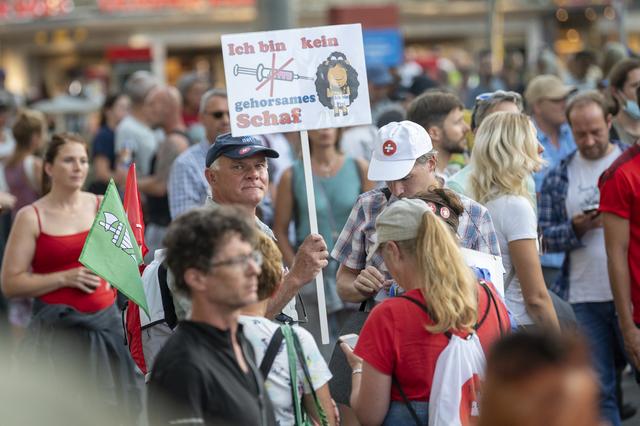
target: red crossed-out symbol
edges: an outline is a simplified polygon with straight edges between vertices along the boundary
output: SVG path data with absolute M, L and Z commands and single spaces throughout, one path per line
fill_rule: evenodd
M 388 141 L 385 141 L 382 147 L 383 151 L 384 156 L 391 156 L 395 154 L 397 150 L 397 146 L 395 142 L 391 140 L 386 140 Z
M 258 90 L 268 83 L 270 83 L 270 96 L 273 96 L 274 83 L 275 77 L 293 61 L 293 58 L 291 58 L 287 61 L 279 68 L 276 71 L 275 64 L 276 56 L 273 52 L 272 59 L 272 65 L 271 69 L 272 71 L 267 78 L 258 85 L 255 90 Z

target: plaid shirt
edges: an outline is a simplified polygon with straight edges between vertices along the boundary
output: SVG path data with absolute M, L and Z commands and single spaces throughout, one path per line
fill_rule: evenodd
M 206 155 L 210 145 L 205 139 L 204 141 L 190 147 L 178 156 L 172 165 L 168 183 L 168 190 L 169 206 L 172 219 L 193 208 L 202 206 L 210 192 L 209 186 L 204 175 L 206 160 Z
M 387 269 L 379 251 L 367 262 L 367 254 L 376 241 L 375 232 L 375 221 L 377 217 L 385 207 L 398 199 L 392 195 L 388 200 L 381 189 L 375 189 L 359 196 L 343 229 L 332 251 L 331 256 L 346 267 L 356 270 L 362 270 L 368 265 L 372 265 L 388 276 Z M 463 247 L 495 255 L 500 256 L 500 251 L 494 227 L 488 210 L 478 203 L 464 196 L 460 195 L 465 211 L 460 217 L 458 231 Z
M 569 273 L 570 269 L 568 252 L 584 246 L 575 233 L 572 224 L 572 219 L 568 217 L 566 206 L 566 199 L 569 187 L 568 166 L 578 150 L 575 150 L 559 163 L 555 168 L 551 169 L 545 177 L 542 184 L 538 206 L 538 221 L 543 240 L 543 250 L 551 252 L 565 252 L 564 260 L 560 274 L 554 283 L 550 285 L 550 289 L 564 300 L 568 300 L 569 294 Z M 624 152 L 629 146 L 618 141 L 610 141 L 617 146 Z

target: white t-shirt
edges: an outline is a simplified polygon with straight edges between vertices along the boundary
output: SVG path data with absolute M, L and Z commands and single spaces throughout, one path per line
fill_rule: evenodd
M 533 207 L 528 199 L 522 196 L 505 195 L 485 203 L 491 215 L 502 255 L 502 260 L 505 271 L 504 281 L 505 287 L 505 302 L 518 325 L 526 325 L 535 323 L 527 313 L 521 287 L 512 265 L 508 244 L 513 241 L 531 239 L 537 241 L 537 218 Z
M 136 169 L 139 176 L 146 176 L 150 174 L 151 170 L 151 162 L 158 146 L 158 138 L 152 129 L 129 114 L 117 126 L 115 132 L 115 146 L 116 154 L 125 149 L 131 150 L 133 160 L 136 164 Z
M 569 253 L 569 303 L 575 303 L 612 301 L 613 297 L 610 287 L 609 280 L 603 228 L 597 228 L 588 231 L 582 236 L 581 241 L 584 246 L 573 250 Z M 611 153 L 600 159 L 594 161 L 583 158 L 578 151 L 567 167 L 569 185 L 565 203 L 568 217 L 572 218 L 586 210 L 599 206 L 600 193 L 597 185 L 599 176 L 609 167 L 622 152 L 619 147 L 615 146 Z
M 277 424 L 282 425 L 295 425 L 295 416 L 292 399 L 291 384 L 286 344 L 283 338 L 280 349 L 274 360 L 272 367 L 265 382 L 265 387 L 272 402 Z M 256 357 L 256 364 L 260 366 L 271 338 L 280 325 L 262 317 L 241 315 L 238 320 L 243 326 L 243 333 L 253 347 Z M 307 330 L 295 325 L 292 330 L 297 334 L 304 353 L 314 389 L 318 389 L 328 382 L 332 376 L 311 334 Z M 302 368 L 298 362 L 297 377 L 299 395 L 310 393 L 310 389 L 306 381 Z

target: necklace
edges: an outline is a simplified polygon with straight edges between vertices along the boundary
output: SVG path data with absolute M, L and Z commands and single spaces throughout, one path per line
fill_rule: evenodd
M 330 177 L 332 174 L 333 169 L 333 165 L 330 161 L 330 163 L 315 163 L 316 174 L 322 177 Z

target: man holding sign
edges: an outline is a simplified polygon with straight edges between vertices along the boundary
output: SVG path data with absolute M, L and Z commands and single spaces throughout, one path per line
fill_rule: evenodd
M 212 197 L 207 200 L 208 205 L 224 205 L 233 204 L 241 206 L 250 212 L 255 218 L 258 228 L 274 240 L 274 235 L 270 228 L 255 216 L 256 208 L 268 191 L 268 169 L 266 157 L 275 158 L 280 156 L 275 150 L 265 147 L 259 139 L 250 136 L 234 137 L 227 133 L 218 137 L 207 153 L 205 175 L 212 192 Z M 301 245 L 294 259 L 290 272 L 285 275 L 282 284 L 276 294 L 271 298 L 267 311 L 267 317 L 272 318 L 281 312 L 297 321 L 294 297 L 301 287 L 312 280 L 328 263 L 328 254 L 325 242 L 320 234 L 310 234 Z
M 350 216 L 332 251 L 332 256 L 341 264 L 338 270 L 337 279 L 338 292 L 344 301 L 360 302 L 378 294 L 383 288 L 388 280 L 385 274 L 386 268 L 380 253 L 368 254 L 375 243 L 375 220 L 385 207 L 400 198 L 414 196 L 418 193 L 440 185 L 436 175 L 437 154 L 433 149 L 430 137 L 423 127 L 410 121 L 390 123 L 379 130 L 379 141 L 373 153 L 369 168 L 368 178 L 373 181 L 386 181 L 387 188 L 373 190 L 361 195 L 354 206 Z M 463 247 L 499 256 L 500 251 L 492 221 L 486 208 L 469 198 L 460 196 L 464 209 L 457 231 Z

